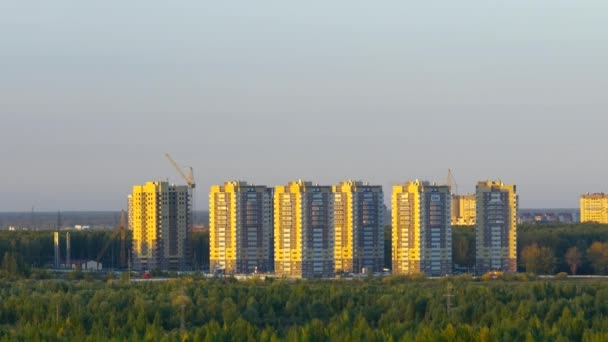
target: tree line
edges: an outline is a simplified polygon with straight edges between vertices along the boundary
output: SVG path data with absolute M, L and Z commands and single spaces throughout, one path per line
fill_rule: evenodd
M 571 274 L 608 274 L 608 225 L 588 223 L 573 224 L 547 223 L 545 224 L 523 224 L 518 226 L 517 239 L 519 270 L 539 274 L 551 274 L 563 272 Z M 53 265 L 53 231 L 0 231 L 0 253 L 4 271 L 27 275 L 30 268 L 43 268 Z M 111 231 L 94 230 L 96 231 L 71 231 L 71 260 L 95 260 L 99 252 L 112 236 Z M 453 226 L 453 261 L 455 265 L 471 271 L 475 263 L 475 231 L 473 227 L 465 227 Z M 190 240 L 191 264 L 194 270 L 209 270 L 209 232 L 194 232 Z M 105 268 L 118 267 L 120 241 L 114 240 L 101 260 Z M 391 269 L 391 241 L 390 226 L 385 226 L 385 267 Z M 66 256 L 65 243 L 65 233 L 61 232 L 60 253 L 64 261 Z M 131 235 L 127 234 L 127 249 L 131 247 Z
M 572 274 L 591 274 L 604 275 L 608 274 L 608 226 L 594 223 L 572 224 L 531 224 L 519 226 L 518 234 L 521 238 L 517 240 L 520 260 L 520 269 L 539 274 L 546 274 L 558 272 L 566 272 Z
M 539 274 L 553 274 L 563 272 L 574 275 L 608 275 L 608 225 L 592 223 L 571 224 L 555 223 L 543 223 L 541 224 L 522 224 L 518 226 L 517 231 L 518 271 Z M 453 259 L 455 264 L 473 268 L 475 259 L 475 231 L 473 227 L 452 227 L 453 233 Z

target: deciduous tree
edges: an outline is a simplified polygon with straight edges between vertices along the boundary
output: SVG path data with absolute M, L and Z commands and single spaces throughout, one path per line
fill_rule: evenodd
M 581 265 L 583 256 L 576 246 L 569 248 L 565 255 L 565 259 L 567 264 L 569 265 L 570 269 L 572 275 L 576 275 L 578 267 Z
M 521 260 L 527 272 L 538 274 L 545 274 L 553 272 L 555 262 L 554 258 L 554 254 L 552 250 L 548 247 L 540 246 L 537 244 L 533 244 L 525 247 L 522 251 L 521 256 Z
M 587 257 L 595 271 L 596 274 L 605 274 L 608 270 L 608 244 L 596 241 L 588 248 L 587 253 Z

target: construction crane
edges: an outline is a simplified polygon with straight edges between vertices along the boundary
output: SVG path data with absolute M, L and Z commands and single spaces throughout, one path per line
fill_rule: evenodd
M 178 172 L 180 175 L 191 189 L 194 189 L 196 186 L 194 179 L 193 172 L 193 168 L 189 166 L 189 174 L 187 175 L 175 160 L 167 153 L 165 155 L 166 157 Z
M 178 172 L 182 178 L 188 186 L 190 190 L 190 194 L 192 202 L 191 218 L 190 229 L 194 225 L 196 205 L 195 204 L 195 190 L 196 185 L 193 174 L 193 167 L 188 167 L 189 171 L 187 175 L 183 169 L 169 154 L 170 153 L 165 153 L 165 156 Z
M 458 186 L 451 170 L 452 169 L 448 169 L 447 182 L 447 184 L 450 188 L 450 192 L 453 186 L 454 188 L 454 192 L 453 190 L 452 194 L 457 195 L 458 193 Z
M 127 263 L 126 256 L 126 224 L 127 226 L 124 210 L 121 210 L 120 220 L 120 224 L 115 227 L 110 238 L 102 248 L 98 254 L 96 261 L 98 264 L 104 256 L 110 246 L 120 234 L 120 243 L 119 260 L 119 264 L 120 268 L 125 268 Z

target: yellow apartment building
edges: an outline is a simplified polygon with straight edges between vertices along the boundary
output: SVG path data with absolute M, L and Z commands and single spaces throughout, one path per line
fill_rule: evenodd
M 516 193 L 516 186 L 512 184 L 505 184 L 500 181 L 479 181 L 476 187 L 477 214 L 476 233 L 476 273 L 481 274 L 496 270 L 504 272 L 517 272 L 517 223 L 518 197 Z
M 476 222 L 476 198 L 474 194 L 470 195 L 452 195 L 451 204 L 451 225 L 470 226 L 474 226 Z
M 272 249 L 272 188 L 253 185 L 240 181 L 230 181 L 223 184 L 211 186 L 209 197 L 210 270 L 213 272 L 222 271 L 228 274 L 243 274 L 257 272 L 271 272 L 273 268 Z
M 349 180 L 332 187 L 335 196 L 334 201 L 335 248 L 334 257 L 335 269 L 337 273 L 382 272 L 384 265 L 384 219 L 383 192 L 381 186 L 369 185 L 362 182 Z
M 300 278 L 327 277 L 334 277 L 334 225 L 333 215 L 334 197 L 331 186 L 324 186 L 314 185 L 310 182 L 299 180 L 285 185 L 276 186 L 274 193 L 274 268 L 277 275 Z
M 133 235 L 132 260 L 135 269 L 148 270 L 158 269 L 169 270 L 180 270 L 188 268 L 189 255 L 188 251 L 190 234 L 189 230 L 191 217 L 191 198 L 188 186 L 175 185 L 160 181 L 155 181 L 133 186 L 132 192 L 128 197 L 130 224 Z
M 424 273 L 430 276 L 442 276 L 452 273 L 452 242 L 450 206 L 451 199 L 450 188 L 446 185 L 438 185 L 417 180 L 393 186 L 392 197 L 392 262 L 393 274 L 400 275 L 419 273 Z
M 582 223 L 587 222 L 595 222 L 604 224 L 608 224 L 608 195 L 603 193 L 595 193 L 591 194 L 585 194 L 581 195 L 580 200 L 580 220 Z

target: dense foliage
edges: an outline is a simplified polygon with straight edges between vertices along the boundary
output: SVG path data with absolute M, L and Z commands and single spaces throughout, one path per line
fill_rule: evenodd
M 453 262 L 456 268 L 465 270 L 471 272 L 473 271 L 475 263 L 475 228 L 468 226 L 452 226 L 452 236 Z
M 166 340 L 201 340 L 270 341 L 279 339 L 309 341 L 339 340 L 360 341 L 392 341 L 404 340 L 431 341 L 497 341 L 501 340 L 604 341 L 608 338 L 608 283 L 579 280 L 550 281 L 475 281 L 462 277 L 434 281 L 399 278 L 371 279 L 343 281 L 271 281 L 253 280 L 238 282 L 231 279 L 197 280 L 190 278 L 163 282 L 125 283 L 118 281 L 71 282 L 58 280 L 0 282 L 0 340 L 76 340 L 80 341 L 135 340 L 159 341 Z M 448 314 L 447 293 L 452 304 Z
M 593 223 L 575 224 L 547 223 L 543 224 L 527 224 L 518 226 L 518 252 L 520 259 L 520 270 L 527 270 L 522 262 L 522 254 L 526 247 L 537 245 L 540 253 L 550 252 L 553 256 L 553 267 L 542 268 L 540 273 L 567 272 L 572 273 L 573 268 L 567 256 L 570 249 L 576 246 L 576 251 L 579 255 L 579 264 L 576 268 L 576 274 L 608 274 L 608 244 L 603 243 L 608 241 L 608 225 L 597 224 Z M 569 258 L 573 260 L 577 258 Z

